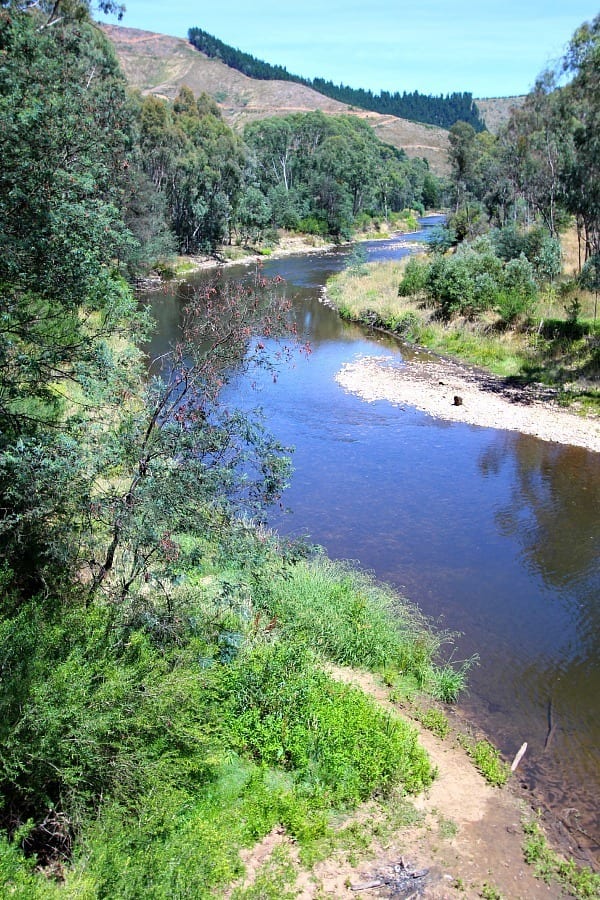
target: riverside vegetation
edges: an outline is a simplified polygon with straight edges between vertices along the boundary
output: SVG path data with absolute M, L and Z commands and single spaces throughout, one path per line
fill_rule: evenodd
M 512 228 L 495 231 L 460 245 L 452 255 L 435 250 L 427 257 L 417 256 L 397 262 L 351 266 L 328 281 L 327 294 L 342 317 L 387 330 L 410 342 L 489 370 L 516 383 L 542 382 L 557 389 L 560 403 L 576 403 L 583 411 L 598 412 L 600 399 L 597 381 L 600 368 L 599 342 L 600 326 L 594 318 L 596 295 L 581 288 L 581 281 L 572 277 L 549 283 L 523 253 L 508 260 L 498 255 L 497 247 L 507 235 L 518 244 L 538 237 L 532 230 L 521 235 Z
M 496 137 L 486 132 L 478 134 L 469 123 L 459 122 L 450 128 L 450 192 L 453 208 L 446 227 L 433 232 L 430 259 L 412 259 L 401 270 L 391 265 L 367 273 L 356 267 L 329 283 L 329 294 L 343 316 L 387 329 L 417 343 L 489 368 L 497 373 L 524 381 L 541 381 L 558 387 L 563 401 L 575 396 L 581 405 L 598 409 L 597 381 L 600 364 L 598 305 L 600 262 L 600 181 L 597 168 L 600 113 L 600 16 L 578 28 L 555 72 L 543 72 L 533 89 Z M 576 234 L 574 258 L 566 260 L 563 252 L 571 232 Z M 558 84 L 565 75 L 570 79 L 563 87 Z
M 263 430 L 260 419 L 224 407 L 220 389 L 240 368 L 273 364 L 257 334 L 281 339 L 280 356 L 297 351 L 282 290 L 259 275 L 244 285 L 216 282 L 189 300 L 176 347 L 150 365 L 140 350 L 151 326 L 126 281 L 174 239 L 164 216 L 166 200 L 190 248 L 221 233 L 217 211 L 195 194 L 186 218 L 187 184 L 206 184 L 207 171 L 192 152 L 199 132 L 214 141 L 224 168 L 209 175 L 220 180 L 231 174 L 227 154 L 238 145 L 210 111 L 204 115 L 186 93 L 172 109 L 153 101 L 140 119 L 148 137 L 150 109 L 159 125 L 173 117 L 172 145 L 155 141 L 150 175 L 141 163 L 140 120 L 109 46 L 80 3 L 24 5 L 10 0 L 0 6 L 0 58 L 2 62 L 0 209 L 2 220 L 0 354 L 0 881 L 2 894 L 21 897 L 202 897 L 221 892 L 244 870 L 239 852 L 282 825 L 310 860 L 331 846 L 333 817 L 370 797 L 422 790 L 435 775 L 413 727 L 382 709 L 356 688 L 338 684 L 324 672 L 325 660 L 388 671 L 445 700 L 457 695 L 465 672 L 444 662 L 445 635 L 435 634 L 416 609 L 367 577 L 298 546 L 282 546 L 260 526 L 263 510 L 278 500 L 289 473 L 288 452 Z
M 295 840 L 307 867 L 344 838 L 333 827 L 337 817 L 369 797 L 399 796 L 429 786 L 435 774 L 413 728 L 353 687 L 339 684 L 326 673 L 325 663 L 350 664 L 383 673 L 399 689 L 427 691 L 442 700 L 453 700 L 465 682 L 465 666 L 450 665 L 443 651 L 451 636 L 435 633 L 415 608 L 366 576 L 298 545 L 281 544 L 260 526 L 264 508 L 279 499 L 289 473 L 288 451 L 263 430 L 260 419 L 224 407 L 220 390 L 239 368 L 273 365 L 257 333 L 280 338 L 282 358 L 296 350 L 283 292 L 260 276 L 240 286 L 217 281 L 189 299 L 178 343 L 162 359 L 149 365 L 140 347 L 151 326 L 126 280 L 174 248 L 212 247 L 233 221 L 230 186 L 238 184 L 245 151 L 214 113 L 208 100 L 183 93 L 174 106 L 129 97 L 113 54 L 81 2 L 30 5 L 6 0 L 0 5 L 0 150 L 0 214 L 2 218 L 0 357 L 0 883 L 5 894 L 26 898 L 79 897 L 201 897 L 222 893 L 244 871 L 240 853 L 281 825 Z M 331 187 L 332 209 L 360 211 L 362 185 L 328 181 L 324 162 L 319 174 Z M 284 897 L 294 877 L 292 862 L 280 858 L 268 890 Z M 348 126 L 336 122 L 323 138 L 331 158 L 346 142 Z M 392 154 L 392 174 L 405 163 Z

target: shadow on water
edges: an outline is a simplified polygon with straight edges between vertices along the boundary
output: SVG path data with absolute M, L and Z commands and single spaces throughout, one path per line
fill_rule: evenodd
M 272 525 L 288 535 L 308 534 L 334 557 L 356 560 L 418 602 L 422 610 L 445 628 L 462 631 L 456 654 L 462 659 L 478 652 L 482 663 L 471 672 L 469 693 L 459 705 L 511 759 L 525 739 L 530 747 L 518 770 L 520 782 L 541 805 L 547 804 L 567 824 L 582 847 L 598 860 L 600 775 L 600 455 L 512 433 L 436 420 L 419 411 L 384 401 L 369 403 L 345 392 L 334 379 L 342 365 L 363 355 L 405 358 L 411 352 L 392 339 L 341 321 L 319 298 L 326 278 L 344 266 L 349 247 L 334 252 L 268 261 L 264 274 L 285 278 L 301 334 L 312 343 L 313 353 L 280 370 L 276 385 L 268 374 L 253 376 L 253 387 L 241 376 L 228 387 L 227 402 L 247 409 L 262 406 L 269 428 L 283 444 L 295 446 L 293 479 L 284 499 L 291 512 L 273 511 Z M 175 334 L 186 290 L 179 297 L 150 295 L 159 330 L 151 351 L 161 353 Z M 410 252 L 399 242 L 385 242 L 388 256 Z M 230 269 L 226 277 L 239 278 L 248 270 Z M 365 244 L 371 256 L 383 245 Z

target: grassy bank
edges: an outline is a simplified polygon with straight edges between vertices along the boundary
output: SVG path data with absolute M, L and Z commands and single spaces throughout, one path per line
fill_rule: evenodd
M 444 698 L 456 695 L 465 675 L 444 665 L 439 653 L 442 640 L 412 606 L 362 573 L 320 557 L 290 559 L 264 535 L 249 531 L 230 540 L 226 560 L 217 548 L 186 546 L 186 564 L 174 568 L 169 585 L 152 585 L 132 606 L 86 608 L 76 596 L 33 602 L 12 615 L 6 602 L 0 634 L 0 648 L 4 661 L 3 706 L 22 705 L 17 727 L 4 737 L 2 768 L 12 781 L 4 780 L 5 808 L 16 812 L 0 843 L 0 883 L 9 894 L 22 898 L 71 897 L 168 898 L 217 896 L 244 871 L 240 853 L 279 827 L 294 839 L 304 860 L 315 860 L 330 851 L 335 817 L 371 797 L 419 791 L 435 776 L 412 726 L 381 708 L 357 688 L 335 682 L 322 670 L 325 662 L 352 663 Z M 294 881 L 292 865 L 285 880 Z M 15 814 L 28 808 L 29 818 Z
M 558 387 L 564 400 L 577 399 L 583 408 L 600 409 L 600 394 L 595 386 L 600 368 L 598 352 L 598 329 L 594 332 L 593 320 L 594 296 L 581 291 L 578 298 L 581 305 L 578 322 L 571 322 L 556 291 L 547 291 L 541 298 L 537 309 L 528 319 L 509 326 L 492 310 L 478 316 L 442 318 L 436 308 L 421 296 L 399 296 L 398 289 L 407 265 L 407 260 L 350 267 L 332 278 L 327 283 L 328 297 L 344 318 L 389 331 L 407 341 L 484 368 L 498 375 L 527 382 L 538 381 Z

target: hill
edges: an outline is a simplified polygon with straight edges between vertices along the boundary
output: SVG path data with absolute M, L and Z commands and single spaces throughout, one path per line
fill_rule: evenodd
M 290 73 L 285 67 L 268 63 L 229 45 L 198 27 L 193 27 L 188 30 L 188 38 L 194 47 L 211 58 L 219 59 L 229 66 L 252 78 L 264 80 L 277 80 L 290 81 L 306 85 L 324 95 L 344 103 L 383 114 L 404 118 L 449 129 L 456 121 L 464 121 L 472 125 L 476 131 L 484 130 L 485 126 L 471 94 L 466 92 L 434 96 L 415 91 L 409 93 L 382 91 L 378 93 L 333 82 L 320 77 L 308 78 Z
M 500 128 L 507 123 L 512 110 L 521 106 L 525 98 L 524 96 L 516 96 L 514 97 L 509 97 L 478 99 L 475 101 L 487 128 L 493 134 L 497 134 Z
M 204 91 L 215 99 L 228 123 L 240 131 L 249 121 L 280 115 L 320 110 L 327 114 L 351 114 L 365 119 L 381 139 L 405 151 L 409 157 L 421 157 L 427 159 L 433 171 L 441 175 L 447 171 L 448 132 L 444 129 L 356 108 L 327 97 L 304 85 L 289 81 L 269 81 L 252 79 L 216 60 L 208 58 L 183 39 L 116 25 L 101 25 L 113 44 L 121 65 L 130 85 L 145 94 L 151 93 L 172 100 L 182 85 L 187 85 L 196 95 Z

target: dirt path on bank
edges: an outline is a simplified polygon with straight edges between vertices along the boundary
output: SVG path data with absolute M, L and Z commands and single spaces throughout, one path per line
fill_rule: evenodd
M 442 739 L 423 728 L 417 720 L 413 724 L 438 774 L 427 791 L 410 800 L 398 798 L 398 807 L 412 805 L 414 816 L 398 815 L 398 824 L 389 823 L 395 809 L 374 803 L 366 804 L 339 825 L 346 828 L 351 823 L 373 836 L 360 851 L 334 850 L 326 859 L 309 869 L 302 865 L 297 847 L 281 828 L 276 828 L 253 848 L 243 853 L 246 874 L 241 886 L 250 888 L 275 854 L 283 849 L 294 864 L 297 874 L 295 884 L 286 897 L 296 896 L 300 900 L 323 900 L 327 898 L 381 898 L 437 900 L 496 898 L 504 900 L 554 900 L 565 895 L 557 884 L 548 884 L 535 878 L 533 869 L 524 862 L 522 818 L 533 815 L 507 786 L 502 789 L 491 787 L 477 771 L 452 733 Z M 389 701 L 389 690 L 372 674 L 347 668 L 330 666 L 327 671 L 337 680 L 357 686 L 394 715 L 411 712 Z
M 438 418 L 481 426 L 517 431 L 549 441 L 578 446 L 600 453 L 600 419 L 580 416 L 575 412 L 561 408 L 556 401 L 556 391 L 539 384 L 525 388 L 509 385 L 501 378 L 445 359 L 405 361 L 390 357 L 365 357 L 345 365 L 335 378 L 344 388 L 368 401 L 386 400 L 398 405 L 412 406 Z
M 399 893 L 387 886 L 358 893 L 366 897 L 403 897 L 408 895 L 439 900 L 456 897 L 475 898 L 486 896 L 485 885 L 506 900 L 532 900 L 565 896 L 557 885 L 548 885 L 534 877 L 533 870 L 525 864 L 522 849 L 524 838 L 521 822 L 525 813 L 531 815 L 508 787 L 501 789 L 490 786 L 473 766 L 465 751 L 451 734 L 444 739 L 439 738 L 413 720 L 412 724 L 419 732 L 419 738 L 437 771 L 437 776 L 430 788 L 415 799 L 414 805 L 423 816 L 422 823 L 399 830 L 391 846 L 385 849 L 373 847 L 375 855 L 372 861 L 365 861 L 347 881 L 351 888 L 361 883 L 375 880 L 404 862 L 405 867 L 420 872 L 428 870 L 422 885 L 414 878 L 415 892 Z M 398 706 L 389 701 L 389 690 L 371 674 L 335 666 L 330 672 L 336 679 L 356 685 L 388 709 L 398 712 Z M 343 897 L 357 891 L 330 895 Z

